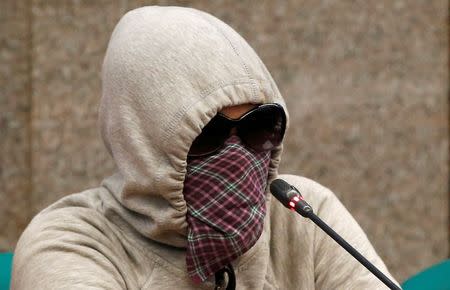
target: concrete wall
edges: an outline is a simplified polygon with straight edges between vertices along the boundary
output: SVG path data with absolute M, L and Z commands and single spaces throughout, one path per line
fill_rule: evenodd
M 271 1 L 148 1 L 2 0 L 0 7 L 0 250 L 12 250 L 21 232 L 34 214 L 60 197 L 97 185 L 102 178 L 113 171 L 113 165 L 96 131 L 97 107 L 101 90 L 100 73 L 101 63 L 110 33 L 121 15 L 133 8 L 150 4 L 190 6 L 208 11 L 231 25 L 246 38 L 259 54 L 277 81 L 290 109 L 292 123 L 287 138 L 281 172 L 299 174 L 312 178 L 332 189 L 355 216 L 396 277 L 401 281 L 420 269 L 448 257 L 448 42 L 448 2 L 443 0 L 421 1 L 309 0 Z

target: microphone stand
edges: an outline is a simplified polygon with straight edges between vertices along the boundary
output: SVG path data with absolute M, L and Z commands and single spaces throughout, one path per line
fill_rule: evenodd
M 301 195 L 299 195 L 292 198 L 289 203 L 289 207 L 304 217 L 308 218 L 314 222 L 318 226 L 358 261 L 373 274 L 387 286 L 391 289 L 396 290 L 401 290 L 401 288 L 397 285 L 385 275 L 368 260 L 363 256 L 330 227 L 321 219 L 314 213 L 310 205 L 305 201 Z

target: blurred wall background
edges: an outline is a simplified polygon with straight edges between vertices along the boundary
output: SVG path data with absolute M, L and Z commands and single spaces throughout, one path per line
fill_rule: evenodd
M 115 24 L 126 11 L 144 5 L 171 5 L 190 6 L 207 11 L 228 23 L 246 38 L 268 66 L 287 101 L 291 116 L 291 125 L 286 142 L 281 172 L 303 175 L 316 180 L 333 190 L 355 216 L 397 279 L 402 280 L 423 268 L 447 257 L 449 248 L 448 201 L 449 172 L 448 167 L 448 25 L 448 2 L 443 0 L 352 0 L 224 1 L 193 0 L 189 1 L 89 0 L 1 0 L 0 9 L 0 250 L 13 250 L 18 237 L 33 215 L 62 196 L 98 185 L 101 179 L 113 171 L 114 166 L 97 133 L 96 120 L 101 87 L 100 69 L 107 42 Z

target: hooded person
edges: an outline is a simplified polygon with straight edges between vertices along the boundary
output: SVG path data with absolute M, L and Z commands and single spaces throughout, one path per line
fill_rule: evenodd
M 100 186 L 61 199 L 35 216 L 22 235 L 16 247 L 13 265 L 12 289 L 213 289 L 221 284 L 235 284 L 237 289 L 386 289 L 383 284 L 313 224 L 287 210 L 269 194 L 267 185 L 275 178 L 281 178 L 297 187 L 319 216 L 385 273 L 389 275 L 385 266 L 356 222 L 331 191 L 309 179 L 293 175 L 278 175 L 278 168 L 282 147 L 281 142 L 288 119 L 285 103 L 267 69 L 253 50 L 232 28 L 211 15 L 194 9 L 175 7 L 143 7 L 127 13 L 114 28 L 102 67 L 102 97 L 98 114 L 102 138 L 117 167 L 116 173 L 103 181 Z

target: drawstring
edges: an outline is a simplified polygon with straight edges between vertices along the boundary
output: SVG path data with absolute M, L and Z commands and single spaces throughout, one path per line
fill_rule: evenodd
M 229 264 L 223 268 L 215 273 L 215 290 L 219 290 L 223 289 L 230 290 L 235 290 L 236 288 L 236 280 L 234 270 L 231 264 Z M 225 289 L 225 278 L 224 274 L 226 271 L 228 278 L 228 282 Z

